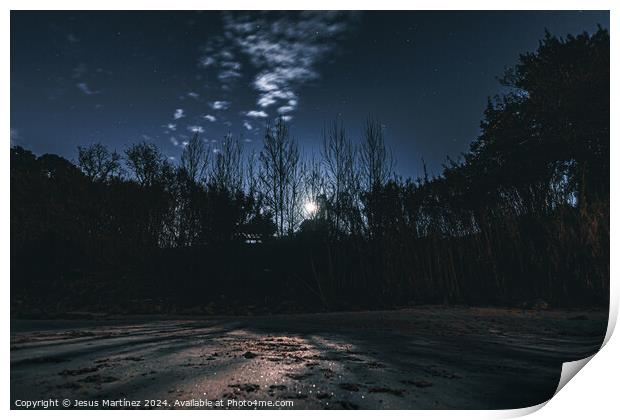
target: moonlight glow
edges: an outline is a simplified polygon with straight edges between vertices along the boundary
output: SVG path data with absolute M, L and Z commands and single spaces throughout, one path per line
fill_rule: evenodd
M 308 201 L 304 203 L 304 208 L 308 216 L 313 216 L 316 212 L 318 208 L 317 204 L 313 201 Z

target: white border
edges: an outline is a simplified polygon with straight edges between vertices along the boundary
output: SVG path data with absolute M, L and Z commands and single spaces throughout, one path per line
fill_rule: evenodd
M 3 58 L 2 74 L 3 84 L 2 118 L 5 134 L 10 127 L 10 71 L 9 67 L 10 35 L 10 10 L 137 10 L 144 9 L 167 10 L 256 10 L 271 9 L 294 10 L 387 10 L 391 9 L 436 10 L 611 10 L 610 20 L 611 46 L 611 75 L 618 74 L 617 42 L 612 37 L 618 21 L 613 1 L 582 1 L 569 0 L 559 1 L 537 0 L 507 1 L 473 0 L 467 1 L 449 0 L 421 1 L 317 0 L 309 2 L 274 0 L 251 1 L 247 0 L 228 0 L 224 2 L 189 0 L 164 1 L 160 0 L 120 0 L 94 1 L 60 0 L 54 1 L 30 0 L 4 2 L 5 10 L 1 17 Z M 330 418 L 345 416 L 368 418 L 378 415 L 391 418 L 467 418 L 476 419 L 517 417 L 535 412 L 533 417 L 539 419 L 564 418 L 568 419 L 599 418 L 614 418 L 618 412 L 616 378 L 619 371 L 618 351 L 620 347 L 616 338 L 608 342 L 617 318 L 618 304 L 617 269 L 611 265 L 611 294 L 610 325 L 604 350 L 593 358 L 579 375 L 546 404 L 519 410 L 491 411 L 366 411 L 357 412 L 329 411 L 320 414 Z M 4 297 L 2 332 L 5 344 L 2 348 L 3 363 L 0 390 L 2 411 L 9 411 L 10 377 L 9 361 L 10 357 L 9 286 L 10 273 L 9 260 L 10 247 L 9 242 L 9 147 L 2 148 L 2 175 L 0 179 L 0 196 L 2 200 L 0 219 L 2 285 L 1 290 Z M 175 416 L 198 418 L 210 417 L 221 418 L 242 418 L 255 416 L 284 419 L 293 416 L 302 420 L 315 419 L 317 411 L 296 410 L 292 412 L 284 411 L 231 411 L 175 411 Z M 45 416 L 55 419 L 82 418 L 86 415 L 103 419 L 111 415 L 124 417 L 165 418 L 170 415 L 168 411 L 110 412 L 101 410 L 86 413 L 79 411 L 46 411 Z M 618 152 L 614 142 L 618 117 L 617 103 L 618 85 L 612 75 L 611 86 L 611 160 L 618 162 Z M 618 167 L 611 164 L 612 216 L 616 213 L 618 192 L 617 187 L 620 174 Z M 42 412 L 10 411 L 11 418 L 39 418 Z M 617 261 L 620 256 L 617 246 L 611 246 L 611 261 Z M 617 237 L 618 229 L 612 218 L 611 229 L 612 237 Z
M 488 0 L 471 0 L 467 1 L 457 0 L 413 1 L 397 0 L 388 0 L 379 2 L 370 0 L 316 0 L 312 1 L 286 0 L 263 0 L 259 1 L 245 0 L 228 0 L 224 3 L 217 1 L 185 0 L 168 1 L 160 0 L 110 0 L 106 1 L 96 0 L 87 2 L 75 0 L 57 0 L 52 2 L 43 0 L 9 0 L 4 2 L 8 6 L 7 10 L 139 10 L 143 9 L 160 10 L 612 10 L 614 2 L 609 0 L 593 0 L 589 1 L 575 0 L 552 1 L 548 0 L 523 0 L 519 1 L 511 0 L 496 1 Z

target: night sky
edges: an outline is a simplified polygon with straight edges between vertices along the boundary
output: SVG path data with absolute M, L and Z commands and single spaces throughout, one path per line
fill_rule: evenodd
M 554 35 L 595 31 L 598 23 L 609 29 L 609 12 L 375 12 L 353 13 L 325 12 L 284 13 L 242 12 L 11 12 L 11 143 L 42 153 L 56 153 L 75 160 L 77 146 L 100 142 L 120 151 L 132 143 L 144 140 L 157 143 L 168 157 L 178 160 L 184 143 L 196 131 L 216 149 L 227 131 L 240 138 L 250 151 L 259 149 L 267 120 L 283 114 L 305 153 L 319 153 L 323 124 L 342 118 L 353 141 L 360 141 L 363 119 L 371 113 L 384 123 L 387 144 L 392 148 L 400 175 L 419 177 L 423 157 L 432 173 L 438 174 L 447 155 L 458 156 L 476 136 L 487 98 L 502 91 L 497 79 L 507 66 L 515 65 L 520 53 L 535 50 L 546 28 Z

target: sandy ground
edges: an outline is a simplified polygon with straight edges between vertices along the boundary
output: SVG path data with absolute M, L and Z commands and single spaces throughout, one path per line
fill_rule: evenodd
M 33 400 L 54 398 L 98 402 L 123 399 L 136 400 L 160 400 L 160 408 L 174 408 L 176 404 L 195 404 L 197 400 L 223 401 L 224 408 L 234 401 L 293 401 L 293 408 L 374 409 L 493 409 L 525 407 L 543 402 L 552 396 L 558 383 L 562 362 L 585 357 L 597 351 L 602 342 L 607 322 L 607 311 L 531 311 L 485 308 L 461 308 L 434 306 L 393 311 L 247 317 L 218 317 L 195 319 L 156 319 L 150 318 L 50 321 L 13 320 L 11 324 L 11 406 L 18 400 Z

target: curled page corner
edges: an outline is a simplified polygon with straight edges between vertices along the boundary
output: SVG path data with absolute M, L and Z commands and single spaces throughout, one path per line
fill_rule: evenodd
M 608 314 L 608 322 L 606 334 L 602 344 L 601 349 L 605 346 L 611 337 L 615 328 L 618 316 L 618 309 L 620 297 L 616 297 L 616 298 L 610 301 L 609 309 Z
M 549 399 L 539 404 L 527 407 L 512 410 L 508 410 L 503 418 L 511 418 L 522 417 L 533 413 L 541 409 L 577 374 L 596 354 L 596 353 L 586 358 L 563 363 L 562 366 L 561 374 L 558 385 L 552 397 Z
M 596 355 L 596 353 L 586 358 L 577 360 L 563 363 L 562 368 L 560 379 L 558 385 L 554 393 L 554 397 L 579 371 Z
M 506 410 L 500 418 L 512 418 L 523 417 L 531 414 L 539 410 L 545 406 L 550 400 L 548 400 L 541 403 L 527 407 L 519 408 L 518 409 Z
M 618 301 L 616 298 L 614 302 L 610 302 L 607 328 L 605 337 L 598 351 L 587 358 L 577 360 L 563 363 L 560 379 L 557 387 L 554 396 L 602 349 L 608 342 L 612 335 L 616 325 L 618 310 Z

